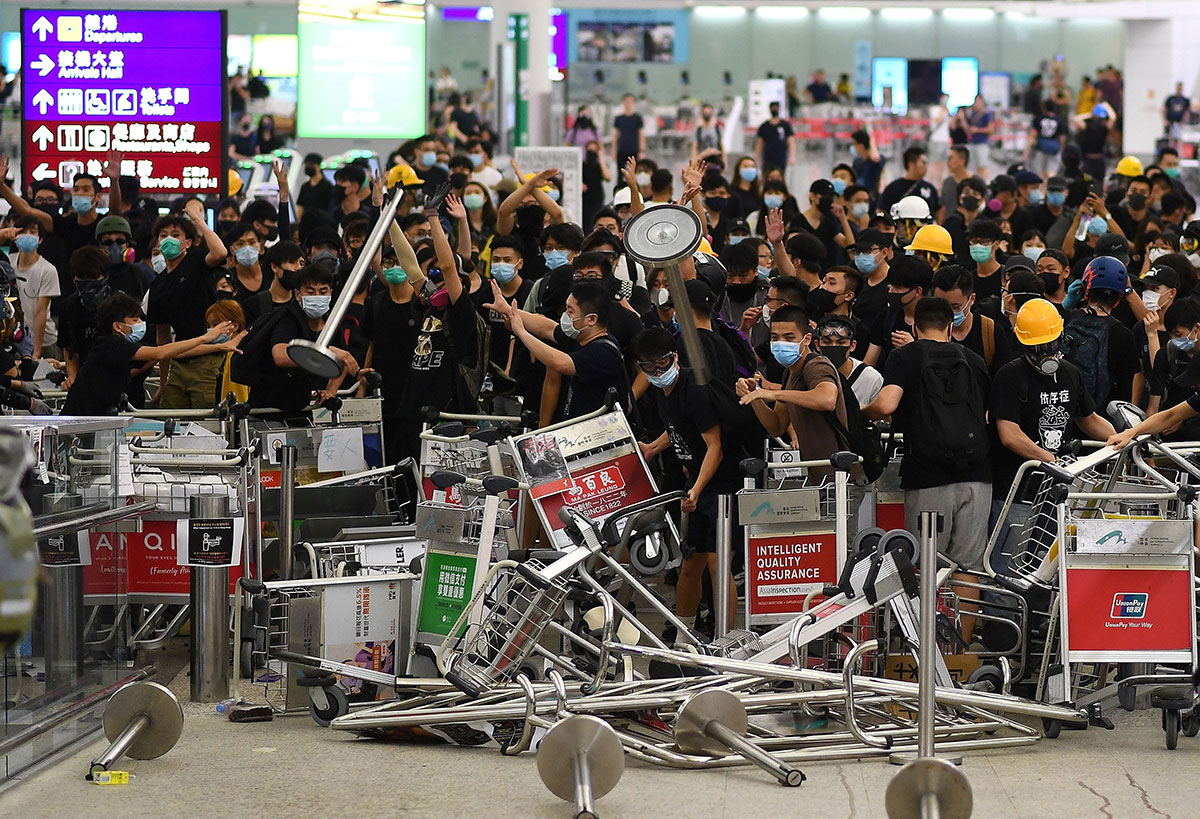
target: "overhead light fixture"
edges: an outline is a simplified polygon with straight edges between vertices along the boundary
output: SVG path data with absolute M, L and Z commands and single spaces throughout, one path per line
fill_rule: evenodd
M 933 9 L 916 7 L 897 7 L 893 8 L 885 8 L 880 11 L 881 18 L 891 21 L 902 21 L 906 22 L 921 21 L 927 20 L 933 16 Z
M 947 8 L 942 10 L 942 15 L 947 19 L 957 21 L 982 21 L 994 19 L 995 14 L 995 10 L 986 8 Z
M 729 5 L 703 5 L 694 7 L 693 11 L 696 15 L 711 18 L 729 19 L 744 16 L 747 11 L 746 7 Z
M 823 19 L 834 21 L 863 21 L 869 19 L 871 12 L 869 8 L 865 7 L 843 6 L 829 6 L 818 9 L 818 15 Z
M 762 19 L 783 21 L 787 20 L 807 18 L 810 12 L 808 8 L 804 6 L 765 5 L 759 6 L 755 9 L 755 14 Z

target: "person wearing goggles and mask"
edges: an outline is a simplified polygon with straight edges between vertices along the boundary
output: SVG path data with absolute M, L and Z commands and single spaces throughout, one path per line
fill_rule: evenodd
M 878 394 L 884 383 L 883 376 L 873 367 L 851 356 L 854 345 L 854 325 L 846 316 L 828 315 L 818 323 L 815 338 L 815 350 L 831 361 L 850 387 L 861 407 L 872 402 Z
M 1113 426 L 1097 412 L 1097 406 L 1085 387 L 1080 370 L 1064 358 L 1064 321 L 1056 306 L 1045 299 L 1033 298 L 1017 313 L 1015 331 L 1021 355 L 998 370 L 992 381 L 990 417 L 1001 445 L 993 454 L 993 519 L 998 515 L 1022 463 L 1029 460 L 1050 463 L 1067 451 L 1074 439 L 1106 440 L 1114 434 Z

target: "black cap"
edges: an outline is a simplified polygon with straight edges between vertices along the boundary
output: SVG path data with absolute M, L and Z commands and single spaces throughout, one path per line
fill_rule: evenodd
M 1017 184 L 1013 177 L 1006 174 L 1002 174 L 997 176 L 992 180 L 991 189 L 994 194 L 1005 191 L 1014 192 L 1017 190 Z
M 1128 262 L 1129 250 L 1129 243 L 1126 238 L 1118 234 L 1109 232 L 1098 238 L 1095 248 L 1096 256 L 1112 256 L 1124 262 Z
M 1069 181 L 1063 176 L 1056 175 L 1048 178 L 1046 182 L 1047 190 L 1064 191 L 1069 187 Z
M 860 232 L 857 236 L 854 245 L 854 249 L 864 251 L 872 247 L 881 247 L 886 248 L 892 246 L 892 237 L 884 232 L 877 229 L 868 229 Z
M 1039 175 L 1029 170 L 1023 168 L 1014 175 L 1014 181 L 1018 186 L 1031 185 L 1040 185 L 1043 180 Z
M 1023 255 L 1017 254 L 1008 257 L 1003 266 L 1003 270 L 1007 272 L 1018 269 L 1024 269 L 1036 273 L 1036 266 L 1033 260 Z
M 1155 286 L 1162 285 L 1174 289 L 1178 289 L 1179 283 L 1179 273 L 1174 269 L 1166 265 L 1156 265 L 1151 267 L 1148 271 L 1140 280 L 1148 286 Z
M 710 314 L 715 303 L 713 291 L 705 282 L 699 279 L 690 279 L 684 283 L 689 304 L 695 309 Z
M 320 226 L 311 230 L 305 238 L 305 248 L 307 249 L 319 244 L 331 244 L 337 247 L 341 247 L 342 243 L 340 236 L 335 229 L 325 226 Z
M 813 181 L 810 186 L 809 192 L 819 196 L 830 195 L 835 195 L 835 190 L 831 181 L 828 179 L 821 178 Z
M 736 231 L 744 231 L 748 234 L 753 233 L 745 219 L 739 219 L 733 222 L 732 222 L 728 230 L 728 234 L 732 234 Z

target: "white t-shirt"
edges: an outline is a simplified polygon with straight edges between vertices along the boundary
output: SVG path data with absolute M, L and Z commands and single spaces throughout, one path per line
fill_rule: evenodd
M 884 378 L 875 368 L 856 359 L 851 359 L 855 365 L 847 379 L 853 381 L 851 387 L 860 405 L 865 406 L 874 401 L 884 385 Z
M 930 114 L 931 126 L 929 138 L 929 142 L 950 143 L 950 122 L 951 118 L 946 108 L 939 105 L 931 106 Z
M 28 268 L 18 267 L 18 254 L 11 254 L 10 260 L 17 272 L 17 289 L 27 328 L 32 336 L 38 298 L 44 297 L 56 297 L 61 295 L 60 285 L 56 268 L 42 256 Z M 43 346 L 50 346 L 57 342 L 57 329 L 48 311 L 43 338 Z
M 485 166 L 481 166 L 473 172 L 471 176 L 472 180 L 484 185 L 490 190 L 494 191 L 496 187 L 503 178 L 501 172 L 493 167 Z

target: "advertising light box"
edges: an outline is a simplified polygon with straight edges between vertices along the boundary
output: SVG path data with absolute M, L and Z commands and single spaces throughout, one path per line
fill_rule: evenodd
M 113 150 L 121 153 L 121 175 L 138 176 L 143 193 L 218 193 L 224 191 L 225 123 L 225 20 L 223 11 L 154 11 L 78 12 L 24 9 L 22 13 L 23 91 L 22 98 L 23 180 L 53 180 L 67 188 L 80 172 L 103 177 L 105 161 Z
M 299 22 L 299 68 L 298 135 L 303 138 L 374 138 L 401 139 L 423 135 L 426 121 L 425 56 L 425 25 L 423 16 L 392 21 L 352 21 L 302 16 Z

